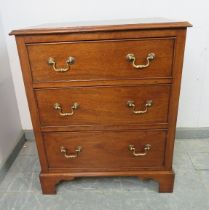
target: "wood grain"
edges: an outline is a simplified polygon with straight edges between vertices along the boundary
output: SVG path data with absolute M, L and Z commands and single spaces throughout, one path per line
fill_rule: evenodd
M 145 40 L 118 40 L 96 41 L 75 42 L 63 43 L 46 43 L 29 45 L 27 46 L 33 78 L 33 82 L 69 81 L 95 80 L 118 79 L 128 79 L 164 77 L 170 77 L 172 73 L 172 62 L 174 39 L 147 39 Z M 150 62 L 150 66 L 143 69 L 135 69 L 125 56 L 130 53 L 135 55 L 137 64 L 146 64 L 147 60 L 146 60 L 148 53 L 155 53 L 155 58 Z M 47 62 L 49 57 L 53 57 L 56 62 L 58 68 L 66 68 L 66 61 L 69 56 L 75 57 L 75 63 L 70 66 L 70 70 L 66 72 L 55 72 L 51 66 Z
M 64 173 L 66 172 L 58 173 L 54 172 L 48 173 L 41 173 L 40 175 L 40 179 L 42 188 L 42 192 L 45 194 L 56 194 L 56 186 L 60 181 L 65 180 L 72 180 L 76 177 L 93 177 L 97 176 L 101 177 L 118 176 L 135 176 L 142 180 L 153 179 L 159 183 L 159 192 L 164 193 L 169 193 L 173 192 L 174 180 L 175 175 L 173 171 L 159 170 L 151 170 L 153 171 L 146 170 L 130 171 L 132 170 L 128 171 L 120 171 L 108 172 L 110 171 L 102 172 L 84 172 L 86 173 L 80 172 L 70 172 Z
M 60 34 L 67 33 L 86 32 L 113 31 L 127 30 L 154 29 L 160 29 L 173 28 L 171 29 L 190 27 L 192 26 L 189 22 L 185 21 L 181 21 L 177 22 L 161 18 L 151 18 L 143 19 L 137 18 L 135 19 L 116 20 L 102 21 L 96 21 L 92 22 L 88 21 L 83 22 L 60 24 L 49 25 L 49 26 L 45 25 L 26 29 L 16 30 L 12 31 L 9 35 L 23 35 L 34 34 L 32 35 L 41 34 L 49 34 L 56 33 Z
M 164 153 L 166 137 L 166 131 L 153 131 L 145 130 L 143 131 L 126 131 L 116 132 L 112 131 L 84 132 L 61 132 L 63 133 L 58 132 L 44 133 L 43 136 L 46 149 L 47 147 L 46 153 L 49 164 L 49 168 L 62 168 L 77 169 L 77 171 L 84 172 L 86 168 L 94 171 L 103 169 L 103 171 L 110 170 L 116 171 L 121 170 L 127 170 L 139 168 L 162 167 L 164 163 Z M 66 159 L 60 151 L 60 146 L 64 146 L 68 151 L 68 152 L 73 154 L 75 150 L 78 146 L 83 147 L 78 157 L 74 159 Z M 151 150 L 144 156 L 135 157 L 129 149 L 128 145 L 135 145 L 137 152 L 143 152 L 146 144 L 151 144 Z
M 47 172 L 48 170 L 48 165 L 45 154 L 45 150 L 44 145 L 42 139 L 41 129 L 38 111 L 38 107 L 36 105 L 36 100 L 32 85 L 32 79 L 30 70 L 29 65 L 29 61 L 27 56 L 27 52 L 23 37 L 16 37 L 17 46 L 20 59 L 21 68 L 23 76 L 26 93 L 28 101 L 29 108 L 32 122 L 34 133 L 40 161 L 41 167 L 41 171 L 43 172 Z
M 94 125 L 98 124 L 109 125 L 115 125 L 152 123 L 167 123 L 168 108 L 170 91 L 170 85 L 160 85 L 156 86 L 149 85 L 145 86 L 121 87 L 90 87 L 80 88 L 44 89 L 36 90 L 36 95 L 40 116 L 41 126 L 56 126 L 79 125 Z M 70 116 L 60 116 L 58 111 L 54 109 L 53 104 L 59 102 L 63 108 L 63 112 L 71 112 L 71 105 L 76 102 L 80 105 L 78 109 L 74 111 L 74 115 Z M 153 105 L 148 109 L 147 113 L 141 114 L 134 114 L 133 109 L 127 106 L 127 101 L 135 101 L 136 110 L 145 110 L 145 105 L 147 100 L 153 100 Z

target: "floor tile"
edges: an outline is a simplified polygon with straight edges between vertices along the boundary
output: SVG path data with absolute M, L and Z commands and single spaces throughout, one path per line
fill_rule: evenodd
M 152 191 L 157 192 L 158 190 L 158 186 L 159 186 L 157 182 L 152 180 L 144 180 L 144 181 L 136 177 L 123 177 L 122 179 L 121 177 L 121 182 L 122 190 L 125 191 L 138 191 L 142 192 L 147 191 Z
M 46 210 L 79 210 L 88 209 L 89 203 L 87 202 L 85 206 L 87 208 L 81 208 L 83 200 L 82 193 L 80 192 L 74 191 L 72 192 L 67 192 L 63 194 L 51 195 L 46 195 L 36 194 L 36 198 L 45 209 Z M 89 197 L 87 196 L 91 193 L 85 193 L 85 197 Z M 90 200 L 89 202 L 91 202 Z M 96 199 L 96 196 L 95 197 Z
M 158 191 L 158 183 L 152 180 L 149 180 L 143 181 L 137 178 L 133 177 L 119 177 L 113 178 L 115 177 L 104 178 L 101 177 L 97 178 L 78 178 L 74 180 L 60 183 L 58 186 L 58 192 L 62 193 L 67 191 L 80 190 L 86 190 L 90 191 L 94 190 L 99 191 L 116 191 L 114 192 L 121 191 L 142 191 L 140 192 L 147 191 L 154 191 L 154 192 Z
M 192 169 L 193 167 L 193 165 L 191 161 L 190 156 L 186 153 L 180 153 L 174 152 L 173 162 L 173 166 L 174 170 L 183 169 Z
M 147 194 L 146 196 L 145 192 L 129 192 L 125 191 L 122 195 L 118 195 L 121 197 L 121 209 L 119 210 L 130 210 L 128 209 L 135 210 L 148 210 L 148 203 L 146 199 Z
M 170 206 L 169 202 L 167 198 L 166 194 L 163 193 L 161 194 L 154 192 L 147 192 L 146 198 L 147 206 L 147 210 L 169 210 L 171 209 Z
M 20 172 L 16 173 L 9 172 L 2 182 L 0 184 L 0 192 L 25 192 L 32 191 L 32 186 L 33 174 L 31 172 L 27 173 L 28 172 L 24 173 Z
M 182 192 L 175 193 L 175 192 L 171 195 L 167 195 L 167 201 L 171 210 L 205 210 L 209 209 L 208 194 L 204 191 L 192 191 L 185 189 L 186 190 L 182 190 Z
M 19 154 L 20 155 L 36 155 L 36 156 L 38 155 L 35 141 L 29 140 L 31 141 L 26 141 L 21 150 Z
M 202 182 L 201 181 L 200 177 L 197 171 L 193 169 L 183 169 L 179 170 L 178 170 L 175 175 L 174 192 L 176 193 L 180 193 L 180 195 L 183 191 L 183 193 L 186 191 L 192 193 L 194 192 L 205 191 L 205 188 Z
M 202 182 L 207 190 L 208 192 L 209 190 L 209 170 L 202 170 L 198 171 L 198 173 Z
M 188 169 L 184 170 L 179 170 L 176 174 L 174 188 L 174 192 L 172 193 L 161 193 L 147 192 L 147 197 L 149 197 L 150 201 L 153 205 L 154 206 L 149 206 L 149 208 L 154 210 L 155 206 L 159 206 L 155 209 L 164 210 L 162 209 L 179 210 L 204 210 L 209 209 L 209 202 L 208 195 L 209 195 L 206 189 L 201 181 L 197 171 L 193 169 L 190 170 Z M 162 207 L 159 204 L 164 203 Z
M 186 144 L 184 146 L 186 152 L 188 152 L 192 154 L 194 152 L 209 152 L 209 139 L 192 139 L 183 141 L 184 143 L 182 144 Z
M 89 192 L 85 191 L 85 192 L 80 193 L 75 197 L 79 197 L 81 199 L 77 202 L 79 202 L 80 209 L 87 209 L 92 210 L 96 209 L 103 210 L 112 210 L 121 209 L 121 202 L 123 198 L 120 192 L 106 192 L 108 191 L 100 192 L 93 191 Z M 69 194 L 64 194 L 63 197 L 69 197 Z M 70 194 L 72 194 L 71 192 Z
M 197 152 L 189 153 L 189 155 L 191 159 L 193 165 L 195 169 L 199 170 L 203 170 L 208 169 L 209 171 L 209 151 L 207 152 Z
M 34 174 L 33 172 L 32 178 L 32 182 L 31 191 L 33 191 L 35 193 L 42 193 L 41 186 L 39 178 L 39 173 L 35 172 Z
M 175 140 L 174 148 L 174 152 L 178 154 L 179 153 L 185 153 L 186 152 L 185 147 L 187 145 L 186 141 L 187 142 L 186 140 Z
M 59 193 L 55 196 L 45 195 L 37 195 L 39 201 L 46 209 L 55 210 L 60 210 L 58 209 L 67 210 L 85 210 L 83 209 L 90 210 L 121 210 L 121 203 L 124 199 L 123 193 L 119 192 L 111 192 L 87 191 L 83 190 L 85 191 L 70 191 L 63 193 Z
M 63 182 L 59 184 L 58 188 L 58 192 L 62 192 L 78 190 L 85 190 L 89 191 L 93 190 L 100 191 L 120 191 L 121 189 L 121 182 L 120 178 L 116 177 L 117 178 L 111 177 L 107 178 L 99 177 L 94 177 L 90 178 L 77 178 L 71 181 Z
M 27 194 L 23 192 L 18 192 L 20 193 L 4 193 L 4 194 L 0 196 L 0 206 L 2 210 L 45 210 L 47 209 L 43 206 L 42 205 L 37 198 L 37 196 L 31 193 L 27 193 Z
M 14 162 L 11 167 L 9 171 L 12 172 L 16 173 L 21 172 L 40 172 L 40 166 L 38 157 L 34 156 L 29 156 L 19 155 Z

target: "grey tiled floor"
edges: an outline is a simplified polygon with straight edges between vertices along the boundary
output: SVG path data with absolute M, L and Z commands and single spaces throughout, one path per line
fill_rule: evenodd
M 136 178 L 126 178 L 122 177 L 114 178 L 80 178 L 70 182 L 64 182 L 57 186 L 57 195 L 42 195 L 41 192 L 38 176 L 40 169 L 37 153 L 34 141 L 27 141 L 9 171 L 7 175 L 0 185 L 0 210 L 90 210 L 178 210 L 209 210 L 209 139 L 195 139 L 193 140 L 177 140 L 175 145 L 174 162 L 174 168 L 176 175 L 174 190 L 172 194 L 167 193 L 163 194 L 158 194 L 158 184 L 153 181 L 141 181 Z

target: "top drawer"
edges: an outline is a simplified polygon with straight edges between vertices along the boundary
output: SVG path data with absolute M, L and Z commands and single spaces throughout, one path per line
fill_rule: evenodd
M 129 40 L 82 41 L 76 42 L 64 42 L 49 43 L 31 44 L 27 45 L 33 80 L 35 82 L 66 81 L 78 80 L 101 80 L 124 79 L 151 78 L 166 77 L 170 77 L 172 69 L 172 59 L 173 55 L 174 39 L 170 38 L 165 39 L 149 39 L 143 40 L 139 39 Z M 127 59 L 127 54 L 133 54 L 135 58 L 135 62 L 132 60 L 130 55 Z M 138 68 L 134 67 L 134 64 L 139 65 L 143 65 Z M 155 53 L 153 58 L 153 54 L 149 55 L 151 53 Z M 68 59 L 69 57 L 73 57 L 73 59 Z

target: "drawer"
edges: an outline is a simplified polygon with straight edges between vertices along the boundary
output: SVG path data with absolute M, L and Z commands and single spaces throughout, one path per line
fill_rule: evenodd
M 91 80 L 126 79 L 148 78 L 167 77 L 171 77 L 172 67 L 172 59 L 173 55 L 174 39 L 169 38 L 167 39 L 127 40 L 91 41 L 60 43 L 47 43 L 27 45 L 33 80 L 35 82 L 61 81 L 80 80 Z M 133 65 L 133 56 L 128 59 L 127 54 L 134 54 L 135 60 L 134 65 L 147 65 L 147 67 L 137 69 Z M 154 58 L 148 54 L 153 53 L 155 54 Z M 51 58 L 50 62 L 48 64 L 49 58 Z M 149 61 L 149 67 L 148 64 L 148 59 Z
M 122 131 L 118 132 L 108 131 L 109 132 L 99 131 L 97 132 L 62 132 L 44 133 L 43 136 L 49 168 L 59 168 L 82 169 L 82 171 L 86 169 L 91 169 L 91 171 L 102 170 L 102 169 L 106 170 L 131 169 L 143 167 L 162 167 L 164 163 L 164 158 L 166 138 L 166 131 Z
M 91 125 L 101 124 L 104 125 L 119 125 L 151 123 L 167 123 L 168 108 L 170 91 L 170 85 L 141 85 L 143 86 L 109 87 L 89 87 L 54 89 L 40 89 L 36 90 L 36 95 L 37 99 L 41 125 L 44 126 Z

